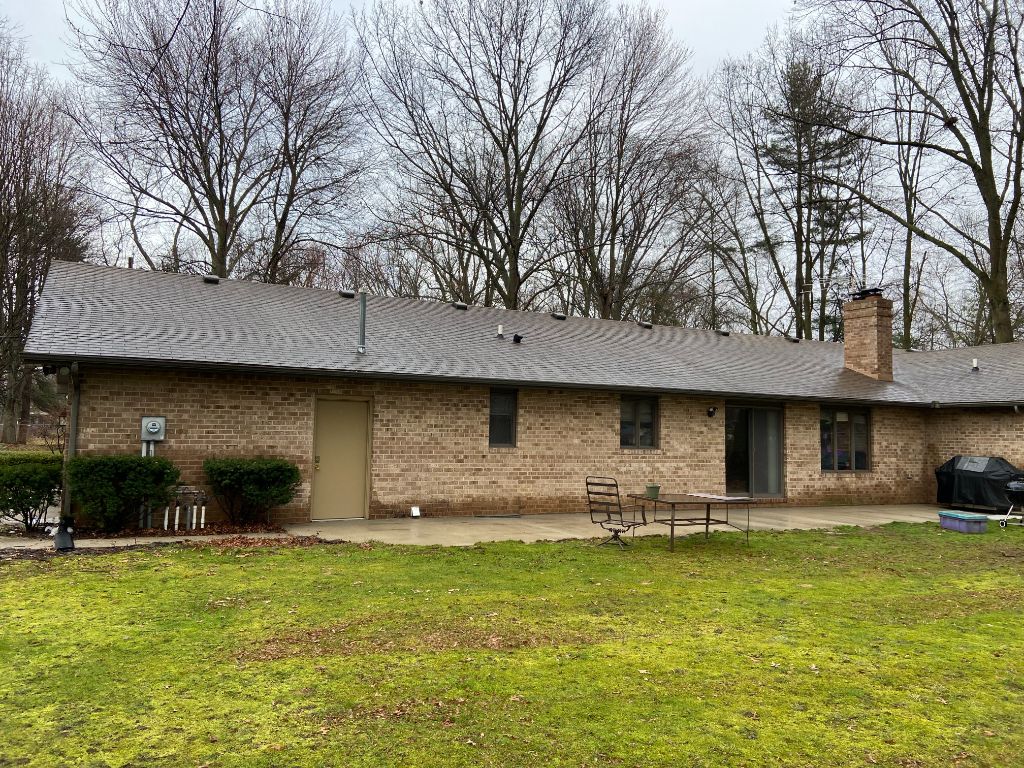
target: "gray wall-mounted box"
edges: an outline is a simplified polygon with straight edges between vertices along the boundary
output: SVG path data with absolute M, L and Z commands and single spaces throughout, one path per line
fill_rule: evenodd
M 141 441 L 162 441 L 165 439 L 166 427 L 166 418 L 157 416 L 143 416 L 141 423 Z

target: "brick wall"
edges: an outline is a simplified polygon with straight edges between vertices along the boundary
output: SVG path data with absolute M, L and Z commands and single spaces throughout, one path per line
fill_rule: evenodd
M 927 480 L 928 498 L 934 501 L 936 492 L 934 469 L 956 455 L 1001 456 L 1019 468 L 1024 469 L 1024 413 L 1014 413 L 1011 408 L 965 410 L 937 409 L 930 412 L 927 445 L 928 464 L 931 472 Z
M 926 476 L 931 469 L 927 463 L 925 439 L 927 411 L 920 409 L 889 407 L 871 408 L 870 445 L 871 471 L 822 471 L 820 454 L 820 409 L 817 404 L 789 403 L 785 410 L 786 493 L 789 499 L 802 504 L 874 504 L 919 503 L 928 500 Z
M 405 515 L 414 503 L 428 515 L 584 511 L 584 478 L 589 474 L 616 475 L 624 492 L 642 489 L 647 482 L 718 493 L 724 491 L 722 400 L 661 397 L 661 446 L 651 450 L 624 450 L 619 447 L 619 395 L 607 392 L 553 389 L 520 389 L 517 448 L 488 447 L 489 388 L 485 386 L 209 373 L 191 373 L 91 368 L 81 374 L 80 453 L 127 453 L 139 450 L 139 426 L 142 415 L 167 416 L 167 438 L 156 451 L 180 466 L 184 484 L 202 486 L 201 461 L 210 456 L 275 455 L 297 462 L 304 480 L 295 503 L 274 513 L 280 522 L 308 519 L 315 402 L 318 396 L 369 398 L 372 410 L 370 516 Z M 710 420 L 705 413 L 710 406 L 719 407 L 719 416 Z
M 405 515 L 416 504 L 428 515 L 558 512 L 585 510 L 583 482 L 587 474 L 616 475 L 624 492 L 640 490 L 650 481 L 668 488 L 724 493 L 724 400 L 664 395 L 660 401 L 660 447 L 652 450 L 624 450 L 619 447 L 619 394 L 608 392 L 567 389 L 520 389 L 517 448 L 488 447 L 489 389 L 479 385 L 408 383 L 394 381 L 88 368 L 82 372 L 82 394 L 78 445 L 81 453 L 135 453 L 139 448 L 141 415 L 167 416 L 167 439 L 156 450 L 182 468 L 184 484 L 202 486 L 201 461 L 210 456 L 274 455 L 297 462 L 304 480 L 295 503 L 274 513 L 279 522 L 308 520 L 315 403 L 318 396 L 367 398 L 372 404 L 371 516 Z M 877 407 L 872 410 L 872 472 L 831 474 L 820 469 L 817 405 L 789 404 L 785 408 L 786 501 L 799 504 L 920 502 L 934 498 L 933 471 L 946 452 L 996 452 L 1023 465 L 1024 418 L 1017 417 L 1008 431 L 1005 411 L 988 415 L 983 422 L 956 412 Z M 720 409 L 713 419 L 705 414 L 711 405 Z

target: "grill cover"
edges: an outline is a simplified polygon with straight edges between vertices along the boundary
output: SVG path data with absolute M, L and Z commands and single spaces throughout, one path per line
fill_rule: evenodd
M 1001 457 L 987 457 L 955 456 L 936 470 L 937 488 L 937 502 L 942 505 L 959 506 L 975 506 L 1004 510 L 1010 507 L 1005 486 L 1012 480 L 1024 478 L 1024 473 Z

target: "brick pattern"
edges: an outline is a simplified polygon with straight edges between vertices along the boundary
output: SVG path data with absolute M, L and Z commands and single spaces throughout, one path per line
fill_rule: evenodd
M 956 455 L 1000 456 L 1024 471 L 1024 412 L 1015 414 L 1011 408 L 966 410 L 938 409 L 930 412 L 927 445 L 928 465 L 931 472 L 927 480 L 928 498 L 933 501 L 936 496 L 934 469 Z
M 139 425 L 142 415 L 167 416 L 167 438 L 156 450 L 182 468 L 182 483 L 203 487 L 202 461 L 209 456 L 274 455 L 296 461 L 304 478 L 299 495 L 290 506 L 274 512 L 279 522 L 302 521 L 309 518 L 315 404 L 317 397 L 350 397 L 370 400 L 372 413 L 370 517 L 405 515 L 414 503 L 427 515 L 494 514 L 578 511 L 585 510 L 584 479 L 587 474 L 616 475 L 624 492 L 642 489 L 647 482 L 713 492 L 724 492 L 722 415 L 708 419 L 708 407 L 724 408 L 724 401 L 665 396 L 660 401 L 660 446 L 649 450 L 626 450 L 619 448 L 619 396 L 615 393 L 568 389 L 520 389 L 517 448 L 488 447 L 488 386 L 417 383 L 376 380 L 125 370 L 94 368 L 83 371 L 78 447 L 81 453 L 125 453 L 139 450 Z
M 791 403 L 785 408 L 785 473 L 787 498 L 800 504 L 874 504 L 919 503 L 927 500 L 926 420 L 927 412 L 921 409 L 878 407 L 871 409 L 870 440 L 870 471 L 825 471 L 821 469 L 820 448 L 820 408 L 817 404 Z
M 881 296 L 870 296 L 863 299 L 848 302 L 843 306 L 844 329 L 844 363 L 846 367 L 880 381 L 893 381 L 893 360 L 892 337 L 893 303 Z
M 167 438 L 156 451 L 181 467 L 184 484 L 203 486 L 202 461 L 211 456 L 280 456 L 297 462 L 304 482 L 294 503 L 274 512 L 279 523 L 309 519 L 315 405 L 317 397 L 348 397 L 368 400 L 371 405 L 372 456 L 369 514 L 373 517 L 403 516 L 416 504 L 428 515 L 497 514 L 584 511 L 584 477 L 591 474 L 617 476 L 623 492 L 638 491 L 651 481 L 668 488 L 724 493 L 724 399 L 661 396 L 658 448 L 621 450 L 618 436 L 620 395 L 613 392 L 575 389 L 525 388 L 519 391 L 518 446 L 492 449 L 488 446 L 489 388 L 481 385 L 401 382 L 382 380 L 275 376 L 255 374 L 86 368 L 83 373 L 78 449 L 83 453 L 133 453 L 139 450 L 141 416 L 167 416 Z M 1008 421 L 1005 411 L 992 412 L 979 421 L 974 413 L 890 407 L 872 409 L 871 472 L 827 473 L 820 470 L 818 405 L 793 403 L 785 406 L 785 501 L 798 504 L 919 502 L 934 498 L 933 468 L 954 453 L 999 453 L 1024 466 L 1024 415 Z M 719 409 L 714 418 L 706 416 L 710 406 Z

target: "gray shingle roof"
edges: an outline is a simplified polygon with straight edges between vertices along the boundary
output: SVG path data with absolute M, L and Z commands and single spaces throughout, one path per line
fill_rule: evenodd
M 357 355 L 358 301 L 328 291 L 225 280 L 211 286 L 199 277 L 55 262 L 42 294 L 25 353 L 29 361 L 81 361 L 304 372 L 337 375 L 355 375 L 725 395 L 733 397 L 827 400 L 918 405 L 1024 403 L 1024 343 L 945 351 L 895 354 L 895 383 L 880 382 L 843 368 L 843 345 L 736 334 L 724 338 L 713 331 L 658 326 L 647 330 L 633 323 L 570 317 L 560 321 L 547 314 L 474 307 L 462 311 L 438 302 L 370 296 L 367 303 L 367 354 Z M 981 372 L 971 373 L 971 358 L 979 357 Z M 505 340 L 496 339 L 497 324 L 504 325 Z M 518 346 L 510 340 L 516 332 L 525 338 Z

